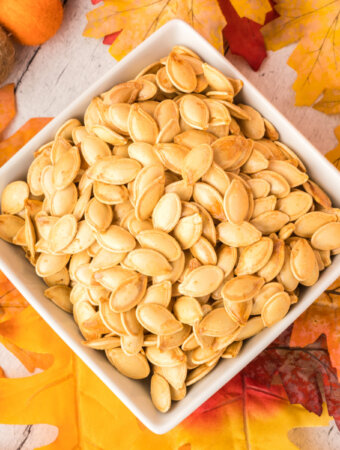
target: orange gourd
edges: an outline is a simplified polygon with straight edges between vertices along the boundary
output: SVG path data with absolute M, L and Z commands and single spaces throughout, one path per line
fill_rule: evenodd
M 63 16 L 63 8 L 60 0 L 0 0 L 0 24 L 4 26 L 21 44 L 28 45 L 39 45 L 45 42 L 53 36 L 57 31 L 61 24 Z

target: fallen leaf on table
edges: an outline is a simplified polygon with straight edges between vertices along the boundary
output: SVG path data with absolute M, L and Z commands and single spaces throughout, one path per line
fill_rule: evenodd
M 149 0 L 121 0 L 113 2 L 109 0 L 105 0 L 103 4 L 87 14 L 88 23 L 83 33 L 85 37 L 101 38 L 122 31 L 114 41 L 110 48 L 111 55 L 119 60 L 155 31 L 171 19 L 178 18 L 183 20 L 190 24 L 221 52 L 223 51 L 223 43 L 222 30 L 227 23 L 219 7 L 217 0 L 180 0 L 157 0 L 153 2 Z
M 340 89 L 326 89 L 323 94 L 323 97 L 318 102 L 314 104 L 313 108 L 317 109 L 318 111 L 323 112 L 327 114 L 339 114 L 340 112 Z
M 320 338 L 313 344 L 303 347 L 290 347 L 290 338 L 292 326 L 282 333 L 276 341 L 268 347 L 245 368 L 247 375 L 265 385 L 270 386 L 274 375 L 278 373 L 281 379 L 289 400 L 293 404 L 300 404 L 309 411 L 321 416 L 323 410 L 322 405 L 322 395 L 319 383 L 322 383 L 324 395 L 327 404 L 328 414 L 332 416 L 340 430 L 340 384 L 337 378 L 336 369 L 332 365 L 327 350 L 327 346 L 324 339 Z
M 33 118 L 28 120 L 25 124 L 10 137 L 0 142 L 0 166 L 6 162 L 24 145 L 36 134 L 53 118 Z
M 253 21 L 263 25 L 265 21 L 266 14 L 272 10 L 272 7 L 269 0 L 230 0 L 233 6 L 237 13 L 241 18 L 245 17 Z
M 268 50 L 277 50 L 290 44 L 297 43 L 287 62 L 297 73 L 297 78 L 293 85 L 296 95 L 296 105 L 312 105 L 325 89 L 339 89 L 340 43 L 340 0 L 301 0 L 293 2 L 289 0 L 275 0 L 275 10 L 279 13 L 280 17 L 264 26 L 262 30 Z
M 340 169 L 340 125 L 335 128 L 334 133 L 338 141 L 338 143 L 336 147 L 328 152 L 325 156 L 339 171 Z
M 227 20 L 227 24 L 223 31 L 223 35 L 232 53 L 243 57 L 254 70 L 258 70 L 260 66 L 267 54 L 263 37 L 260 31 L 261 25 L 258 23 L 245 17 L 241 18 L 236 11 L 234 6 L 235 1 L 231 2 L 231 0 L 219 0 L 222 11 Z M 273 9 L 266 16 L 266 23 L 274 19 L 277 15 Z
M 14 89 L 14 85 L 15 84 L 11 83 L 0 88 L 0 133 L 2 133 L 4 129 L 8 126 L 11 121 L 15 116 L 16 112 L 15 99 Z
M 289 345 L 293 347 L 298 346 L 303 347 L 316 341 L 322 333 L 326 336 L 328 349 L 332 366 L 337 369 L 338 377 L 340 381 L 340 277 L 295 321 Z
M 128 450 L 132 449 L 145 450 L 158 448 L 166 450 L 193 450 L 198 449 L 221 450 L 226 448 L 242 450 L 248 448 L 263 449 L 263 435 L 274 449 L 295 450 L 286 433 L 294 426 L 305 427 L 319 425 L 327 425 L 330 419 L 325 410 L 321 418 L 309 413 L 299 405 L 290 405 L 282 386 L 265 386 L 263 382 L 250 380 L 247 371 L 238 375 L 212 397 L 191 416 L 165 435 L 156 435 L 143 426 L 135 417 L 97 377 L 61 340 L 32 308 L 28 307 L 11 319 L 0 325 L 0 335 L 17 346 L 38 353 L 43 357 L 47 354 L 52 354 L 54 358 L 53 364 L 42 372 L 28 377 L 14 379 L 0 378 L 0 423 L 32 424 L 37 423 L 44 423 L 57 426 L 59 430 L 58 438 L 49 446 L 49 450 L 79 449 Z
M 24 298 L 5 276 L 0 270 L 0 323 L 6 321 L 20 311 L 28 306 L 27 302 Z

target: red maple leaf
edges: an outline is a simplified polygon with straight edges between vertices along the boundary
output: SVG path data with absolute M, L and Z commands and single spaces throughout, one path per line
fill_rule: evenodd
M 243 410 L 250 409 L 259 416 L 264 408 L 267 412 L 280 407 L 279 403 L 272 400 L 288 401 L 293 404 L 300 404 L 309 411 L 321 416 L 323 401 L 319 383 L 322 383 L 329 414 L 333 416 L 339 429 L 340 427 L 340 384 L 337 379 L 336 370 L 332 367 L 324 338 L 320 338 L 313 344 L 303 347 L 289 347 L 289 343 L 292 327 L 290 327 L 266 349 L 237 375 L 191 415 L 185 422 L 188 426 L 199 428 L 210 422 L 215 422 L 232 412 L 236 402 L 241 402 Z M 283 384 L 276 384 L 279 378 Z
M 223 31 L 224 38 L 232 53 L 244 57 L 254 71 L 258 70 L 262 62 L 267 55 L 266 49 L 263 37 L 260 31 L 262 25 L 255 22 L 247 18 L 240 18 L 235 10 L 229 0 L 219 0 L 220 7 L 227 21 L 227 25 Z M 273 10 L 266 14 L 265 24 L 269 22 L 279 15 Z

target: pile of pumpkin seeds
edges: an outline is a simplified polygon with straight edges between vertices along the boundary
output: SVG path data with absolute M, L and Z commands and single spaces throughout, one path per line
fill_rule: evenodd
M 1 202 L 0 238 L 23 248 L 28 259 L 48 286 L 45 296 L 73 316 L 88 347 L 105 351 L 107 358 L 118 371 L 135 380 L 151 376 L 151 397 L 156 408 L 162 412 L 168 411 L 172 401 L 182 400 L 190 386 L 212 371 L 220 359 L 237 357 L 244 341 L 281 320 L 299 297 L 299 285 L 312 286 L 318 279 L 320 271 L 331 264 L 331 256 L 340 252 L 340 209 L 334 208 L 325 192 L 309 178 L 303 163 L 292 150 L 282 143 L 274 126 L 251 106 L 235 102 L 235 97 L 242 88 L 242 81 L 229 78 L 187 48 L 175 46 L 169 55 L 143 69 L 134 80 L 119 84 L 91 101 L 84 116 L 84 125 L 77 119 L 70 119 L 56 132 L 55 139 L 36 151 L 25 181 L 14 181 L 3 190 Z

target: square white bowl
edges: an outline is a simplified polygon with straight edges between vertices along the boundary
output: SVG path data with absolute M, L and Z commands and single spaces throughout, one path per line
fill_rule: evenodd
M 35 273 L 34 269 L 25 259 L 22 250 L 0 240 L 0 268 L 29 302 L 54 330 L 128 408 L 154 433 L 162 434 L 170 430 L 182 421 L 226 383 L 265 348 L 307 308 L 340 274 L 340 254 L 334 258 L 331 266 L 322 272 L 319 280 L 313 287 L 303 290 L 299 302 L 293 306 L 285 318 L 272 327 L 264 330 L 245 344 L 240 354 L 234 360 L 222 360 L 214 370 L 203 379 L 188 389 L 188 394 L 182 401 L 173 403 L 171 410 L 165 414 L 159 413 L 152 405 L 149 393 L 149 381 L 136 381 L 128 379 L 116 371 L 106 359 L 104 353 L 84 347 L 81 343 L 82 338 L 71 315 L 64 312 L 43 296 L 45 286 Z M 279 131 L 282 141 L 292 148 L 303 160 L 311 177 L 327 191 L 336 206 L 340 206 L 340 173 L 295 129 L 293 125 L 274 108 L 243 75 L 200 35 L 187 24 L 179 20 L 169 22 L 147 39 L 87 90 L 52 121 L 0 169 L 0 194 L 8 183 L 18 179 L 25 179 L 28 168 L 33 158 L 33 152 L 42 145 L 51 140 L 61 124 L 71 117 L 83 118 L 86 107 L 92 98 L 118 83 L 131 79 L 146 65 L 166 55 L 175 44 L 182 44 L 197 52 L 203 59 L 229 76 L 244 80 L 244 87 L 238 99 L 253 106 L 272 122 Z

